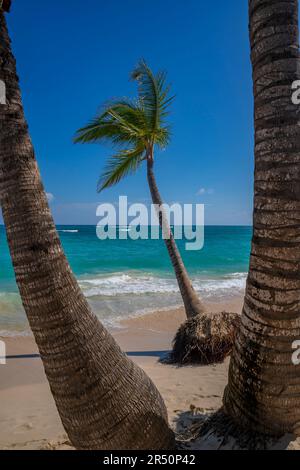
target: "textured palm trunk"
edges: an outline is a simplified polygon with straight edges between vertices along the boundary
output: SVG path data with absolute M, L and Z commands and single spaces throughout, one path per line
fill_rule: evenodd
M 0 105 L 0 198 L 9 246 L 17 281 L 25 310 L 41 355 L 47 377 L 63 424 L 73 445 L 79 449 L 167 449 L 173 446 L 173 435 L 168 426 L 165 405 L 157 390 L 146 374 L 124 355 L 114 340 L 96 318 L 80 290 L 62 250 L 42 184 L 23 112 L 18 80 L 3 11 L 0 11 L 0 79 L 6 83 L 7 105 Z
M 169 255 L 171 262 L 173 266 L 180 291 L 184 304 L 187 318 L 191 318 L 204 312 L 204 307 L 193 287 L 186 270 L 171 230 L 166 216 L 162 208 L 163 203 L 157 186 L 153 169 L 154 163 L 153 159 L 151 156 L 147 158 L 147 171 L 148 181 L 153 203 L 156 206 L 159 218 L 159 222 L 165 236 L 164 239 Z
M 300 433 L 300 366 L 292 363 L 292 343 L 300 338 L 300 129 L 299 125 L 300 107 L 292 103 L 292 83 L 300 78 L 298 13 L 298 0 L 249 0 L 251 54 L 253 71 L 255 110 L 255 179 L 254 230 L 250 266 L 241 324 L 238 332 L 230 366 L 229 383 L 224 396 L 225 410 L 238 422 L 255 431 L 277 435 L 287 432 Z

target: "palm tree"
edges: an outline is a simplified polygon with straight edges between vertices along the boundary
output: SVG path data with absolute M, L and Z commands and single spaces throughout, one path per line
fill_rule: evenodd
M 126 99 L 114 101 L 107 103 L 102 113 L 95 118 L 85 127 L 78 130 L 75 139 L 75 143 L 98 143 L 107 140 L 118 147 L 118 151 L 109 161 L 105 170 L 99 181 L 98 188 L 99 192 L 116 184 L 126 176 L 137 171 L 145 160 L 147 167 L 148 182 L 153 202 L 159 210 L 159 222 L 164 231 L 166 245 L 175 273 L 185 307 L 187 318 L 191 318 L 205 310 L 192 285 L 184 265 L 165 214 L 161 207 L 163 203 L 156 182 L 154 172 L 154 159 L 155 149 L 165 149 L 170 139 L 170 128 L 166 122 L 170 105 L 174 98 L 169 96 L 170 87 L 166 83 L 165 73 L 160 72 L 155 76 L 145 62 L 141 60 L 138 66 L 132 73 L 132 78 L 139 82 L 139 97 L 137 101 Z
M 157 390 L 146 374 L 131 361 L 120 349 L 92 312 L 77 283 L 66 259 L 52 218 L 34 154 L 23 110 L 14 57 L 12 53 L 3 9 L 0 9 L 0 79 L 6 83 L 7 104 L 0 106 L 0 200 L 14 269 L 23 304 L 38 346 L 52 393 L 64 426 L 73 445 L 79 449 L 167 449 L 173 446 L 173 435 L 168 426 L 166 408 Z
M 300 131 L 299 122 L 300 108 L 292 103 L 292 83 L 300 78 L 298 0 L 279 1 L 249 0 L 251 54 L 253 73 L 255 112 L 255 173 L 254 228 L 250 266 L 241 324 L 238 331 L 230 366 L 229 383 L 224 396 L 225 411 L 237 422 L 256 432 L 278 435 L 288 432 L 299 433 L 300 413 L 300 366 L 292 364 L 293 342 L 300 339 L 300 252 L 299 231 L 300 209 Z
M 126 98 L 109 102 L 105 105 L 103 111 L 98 115 L 86 126 L 78 130 L 74 139 L 75 143 L 96 143 L 108 141 L 118 148 L 116 153 L 109 161 L 98 183 L 99 192 L 116 184 L 127 175 L 135 173 L 146 161 L 148 183 L 153 203 L 157 211 L 160 225 L 164 234 L 164 239 L 175 274 L 183 301 L 188 321 L 180 329 L 174 341 L 173 359 L 177 362 L 192 360 L 191 353 L 198 360 L 207 362 L 209 354 L 206 350 L 205 359 L 203 355 L 205 347 L 203 343 L 207 340 L 207 334 L 201 335 L 211 321 L 204 315 L 205 309 L 191 282 L 178 249 L 163 206 L 163 202 L 159 192 L 154 173 L 155 150 L 165 149 L 170 140 L 170 128 L 166 121 L 169 113 L 169 108 L 174 98 L 170 93 L 170 87 L 166 82 L 166 73 L 160 72 L 155 75 L 142 59 L 130 77 L 138 82 L 138 98 L 134 101 Z M 197 344 L 201 336 L 201 347 Z M 193 343 L 191 350 L 191 339 Z

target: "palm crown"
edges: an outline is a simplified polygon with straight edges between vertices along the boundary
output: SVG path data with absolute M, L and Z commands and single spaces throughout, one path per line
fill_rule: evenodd
M 164 148 L 168 145 L 170 138 L 170 128 L 166 122 L 169 111 L 169 107 L 174 97 L 169 97 L 170 86 L 166 84 L 166 76 L 165 72 L 158 72 L 155 76 L 145 61 L 141 60 L 130 76 L 138 82 L 138 98 L 134 101 L 127 98 L 119 100 L 114 100 L 106 104 L 101 114 L 97 116 L 85 127 L 78 130 L 74 139 L 74 143 L 92 143 L 107 141 L 117 147 L 117 153 L 110 158 L 98 184 L 98 192 L 116 184 L 127 175 L 135 172 L 146 158 L 153 158 L 154 147 Z

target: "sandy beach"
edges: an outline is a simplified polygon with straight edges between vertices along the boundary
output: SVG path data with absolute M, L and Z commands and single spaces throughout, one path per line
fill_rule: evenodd
M 223 390 L 227 381 L 228 360 L 223 364 L 201 367 L 196 366 L 179 368 L 159 363 L 159 358 L 169 351 L 174 334 L 179 326 L 184 320 L 184 309 L 179 309 L 154 313 L 122 321 L 121 328 L 111 331 L 125 352 L 148 373 L 160 391 L 167 405 L 170 423 L 175 431 L 191 419 L 199 410 L 207 412 L 216 410 L 221 406 Z M 33 337 L 16 337 L 14 338 L 4 338 L 7 348 L 7 365 L 1 366 L 0 399 L 1 404 L 0 413 L 0 448 L 12 450 L 23 449 L 71 449 L 54 404 Z M 211 311 L 241 311 L 242 297 L 228 303 L 208 305 Z
M 224 388 L 227 383 L 229 357 L 224 363 L 206 366 L 196 366 L 178 367 L 162 364 L 159 361 L 170 349 L 174 333 L 185 318 L 183 309 L 160 311 L 123 321 L 119 328 L 111 331 L 123 349 L 152 379 L 164 398 L 168 411 L 170 425 L 176 433 L 180 433 L 183 447 L 190 450 L 206 450 L 235 449 L 239 448 L 234 439 L 226 440 L 211 433 L 200 439 L 191 439 L 193 428 L 197 429 L 202 422 L 221 407 Z M 43 369 L 33 337 L 12 337 L 4 338 L 7 348 L 7 365 L 1 366 L 0 399 L 1 404 L 0 413 L 0 450 L 73 450 L 59 418 Z M 207 304 L 208 309 L 213 312 L 222 311 L 241 312 L 243 297 L 238 297 L 228 302 Z M 270 449 L 300 450 L 300 440 L 288 435 L 270 445 Z

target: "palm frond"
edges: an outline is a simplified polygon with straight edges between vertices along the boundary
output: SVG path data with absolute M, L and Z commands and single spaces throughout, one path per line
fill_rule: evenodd
M 98 143 L 106 141 L 118 147 L 118 151 L 109 161 L 98 183 L 98 192 L 118 183 L 124 177 L 136 171 L 141 163 L 153 148 L 157 146 L 163 149 L 168 145 L 170 138 L 170 129 L 166 122 L 166 118 L 169 112 L 169 106 L 175 97 L 169 96 L 170 86 L 166 84 L 166 73 L 160 72 L 154 75 L 143 59 L 132 73 L 132 78 L 138 82 L 138 98 L 135 102 L 127 98 L 111 101 L 105 104 L 102 111 L 84 127 L 77 131 L 74 138 L 74 143 Z
M 128 100 L 119 101 L 108 103 L 101 114 L 93 119 L 88 125 L 78 130 L 75 135 L 74 140 L 75 143 L 93 143 L 105 140 L 110 141 L 114 144 L 133 143 L 140 141 L 147 132 L 145 118 L 144 114 L 137 104 L 136 105 Z
M 169 126 L 164 126 L 166 127 L 160 127 L 155 134 L 155 142 L 157 146 L 161 149 L 164 149 L 169 145 L 171 137 L 171 130 Z
M 168 114 L 168 109 L 175 96 L 169 96 L 170 86 L 166 84 L 166 74 L 163 72 L 158 72 L 155 76 L 144 60 L 141 60 L 138 65 L 132 73 L 131 77 L 139 83 L 139 100 L 147 118 L 153 134 L 157 131 L 164 122 L 164 120 Z
M 109 160 L 104 172 L 101 176 L 98 183 L 98 192 L 99 192 L 118 183 L 122 179 L 128 175 L 134 173 L 138 168 L 143 159 L 145 150 L 143 146 L 138 146 L 128 150 L 124 150 L 115 155 Z

